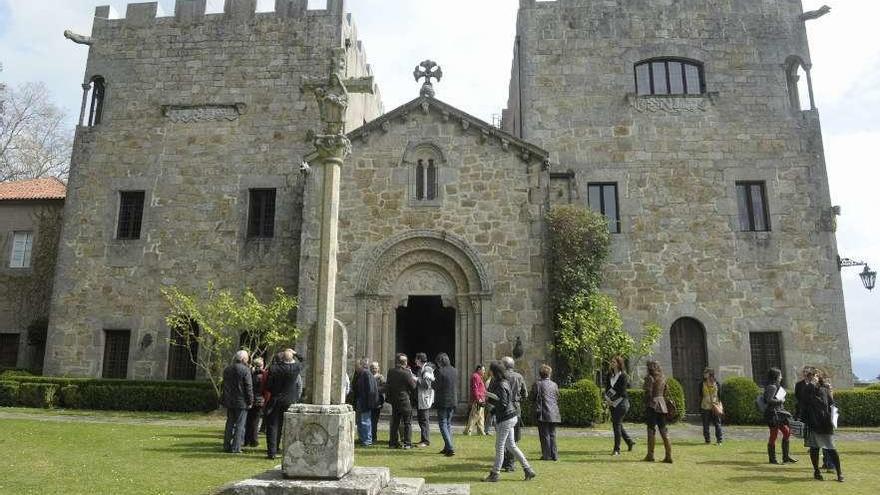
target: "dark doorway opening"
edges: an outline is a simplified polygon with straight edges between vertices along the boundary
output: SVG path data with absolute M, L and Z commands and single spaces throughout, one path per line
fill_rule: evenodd
M 699 395 L 703 371 L 708 364 L 706 345 L 706 333 L 702 324 L 697 320 L 690 318 L 681 318 L 674 323 L 671 330 L 671 344 L 673 375 L 681 384 L 684 390 L 687 405 L 686 410 L 690 413 L 696 413 L 700 411 L 700 402 Z
M 412 363 L 415 353 L 424 352 L 428 357 L 429 361 L 434 361 L 437 354 L 443 352 L 448 354 L 453 365 L 455 364 L 455 309 L 444 307 L 440 296 L 409 296 L 407 306 L 396 308 L 396 352 L 406 353 Z

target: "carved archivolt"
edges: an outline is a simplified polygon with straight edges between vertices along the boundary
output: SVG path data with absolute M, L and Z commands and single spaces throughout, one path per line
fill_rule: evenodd
M 440 295 L 463 294 L 489 294 L 491 287 L 486 270 L 474 251 L 462 240 L 447 233 L 428 230 L 419 230 L 405 233 L 391 238 L 376 249 L 371 257 L 365 260 L 358 281 L 358 295 L 365 296 L 387 294 L 401 294 L 403 290 L 411 290 L 425 294 L 427 290 Z

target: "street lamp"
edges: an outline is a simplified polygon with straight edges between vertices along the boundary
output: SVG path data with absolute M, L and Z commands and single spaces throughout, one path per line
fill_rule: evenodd
M 846 267 L 864 266 L 863 270 L 859 275 L 865 288 L 871 292 L 875 286 L 876 280 L 876 272 L 871 270 L 867 263 L 859 261 L 855 261 L 848 258 L 840 258 L 838 255 L 838 262 L 839 270 Z

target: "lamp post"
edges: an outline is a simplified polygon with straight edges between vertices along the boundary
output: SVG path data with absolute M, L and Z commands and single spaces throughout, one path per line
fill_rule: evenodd
M 875 286 L 877 272 L 871 270 L 867 263 L 846 258 L 840 258 L 838 255 L 838 265 L 840 270 L 845 267 L 850 267 L 863 266 L 864 268 L 859 275 L 865 288 L 871 292 Z

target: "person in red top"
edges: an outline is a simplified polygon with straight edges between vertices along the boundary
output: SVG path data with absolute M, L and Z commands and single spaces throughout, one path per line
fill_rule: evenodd
M 483 378 L 484 370 L 483 365 L 478 365 L 471 376 L 470 385 L 470 410 L 468 422 L 464 432 L 465 435 L 469 435 L 474 431 L 479 435 L 485 435 L 484 420 L 484 415 L 483 411 L 486 400 L 486 386 Z

